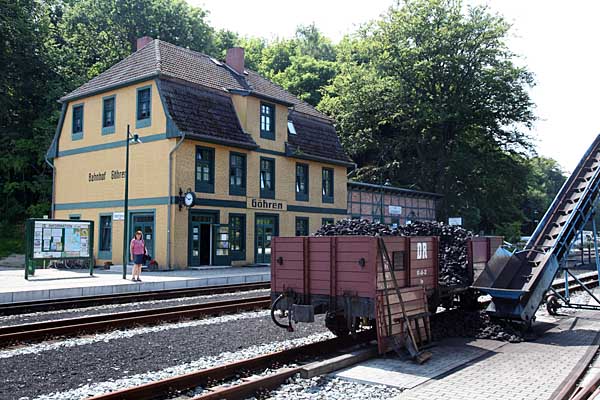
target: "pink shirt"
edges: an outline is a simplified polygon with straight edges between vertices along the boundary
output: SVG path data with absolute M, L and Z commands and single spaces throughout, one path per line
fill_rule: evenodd
M 130 247 L 130 252 L 132 255 L 145 254 L 145 250 L 144 252 L 145 247 L 144 242 L 143 240 L 136 240 L 135 238 L 131 240 Z

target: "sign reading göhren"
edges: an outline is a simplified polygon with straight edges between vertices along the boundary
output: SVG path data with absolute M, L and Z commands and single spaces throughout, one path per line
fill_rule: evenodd
M 247 208 L 253 209 L 270 210 L 279 211 L 283 211 L 287 210 L 287 201 L 277 200 L 262 199 L 252 198 L 247 198 Z

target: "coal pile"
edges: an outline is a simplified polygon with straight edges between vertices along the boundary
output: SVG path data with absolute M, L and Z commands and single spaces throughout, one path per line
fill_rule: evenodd
M 507 321 L 493 320 L 483 311 L 475 311 L 471 312 L 459 310 L 453 310 L 442 313 L 439 313 L 431 316 L 431 329 L 434 340 L 439 340 L 450 337 L 470 337 L 482 339 L 488 339 L 504 341 L 514 343 L 523 342 L 525 338 L 522 331 Z
M 353 235 L 362 236 L 436 236 L 440 237 L 439 262 L 440 268 L 439 283 L 449 286 L 462 286 L 470 284 L 470 278 L 467 269 L 468 258 L 467 249 L 467 240 L 473 236 L 471 232 L 459 226 L 453 226 L 438 222 L 415 222 L 411 224 L 394 228 L 384 224 L 371 222 L 363 219 L 345 219 L 338 221 L 334 224 L 325 225 L 315 232 L 315 236 Z
M 469 231 L 459 226 L 448 225 L 437 222 L 416 222 L 409 225 L 398 227 L 401 234 L 407 236 L 438 236 L 440 239 L 439 260 L 440 270 L 439 282 L 449 286 L 459 285 L 462 286 L 470 284 L 470 278 L 467 269 L 468 259 L 467 240 L 474 235 Z

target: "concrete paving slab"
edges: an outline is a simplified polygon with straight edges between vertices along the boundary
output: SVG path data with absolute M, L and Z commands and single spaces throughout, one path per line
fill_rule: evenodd
M 142 284 L 138 284 L 139 290 L 140 291 L 149 291 L 164 290 L 164 282 L 142 282 Z
M 208 286 L 212 286 L 225 285 L 227 284 L 227 278 L 225 277 L 212 277 L 207 279 L 208 283 Z
M 191 280 L 187 280 L 187 287 L 190 288 L 194 288 L 199 287 L 208 286 L 208 279 L 195 279 Z
M 168 281 L 164 282 L 163 281 L 164 289 L 168 290 L 177 289 L 187 288 L 187 282 L 184 280 L 178 280 L 176 281 Z
M 310 378 L 330 373 L 337 370 L 345 368 L 357 363 L 365 361 L 378 355 L 378 350 L 376 346 L 353 351 L 325 360 L 311 363 L 302 367 L 301 372 L 302 378 Z
M 5 303 L 9 303 L 13 302 L 13 293 L 9 292 L 7 293 L 0 293 L 0 304 Z
M 58 289 L 49 290 L 49 299 L 68 298 L 81 297 L 82 295 L 82 288 L 62 288 Z M 32 292 L 30 293 L 34 293 L 36 292 Z
M 496 341 L 479 339 L 475 340 L 469 339 L 456 338 L 446 340 L 427 350 L 432 353 L 432 358 L 425 363 L 420 365 L 414 362 L 407 357 L 402 359 L 396 356 L 392 356 L 370 360 L 338 372 L 335 376 L 350 381 L 369 384 L 381 384 L 396 387 L 402 389 L 408 389 L 413 388 L 431 379 L 446 373 L 459 366 L 492 352 L 505 345 L 505 343 Z
M 20 291 L 12 293 L 12 302 L 34 301 L 39 300 L 46 300 L 50 298 L 50 290 L 38 290 L 36 291 Z
M 244 282 L 244 276 L 239 276 L 231 276 L 227 277 L 227 284 L 243 284 Z
M 546 400 L 551 398 L 555 390 L 560 387 L 573 368 L 597 341 L 600 327 L 600 319 L 590 320 L 578 318 L 573 325 L 573 317 L 567 317 L 557 326 L 549 330 L 539 339 L 533 342 L 509 343 L 496 350 L 488 356 L 469 362 L 441 379 L 435 378 L 406 391 L 394 400 L 429 400 L 439 398 L 455 399 L 468 398 L 472 400 L 493 400 L 516 399 Z M 577 315 L 586 314 L 582 312 Z
M 144 271 L 141 276 L 143 283 L 135 283 L 122 279 L 122 271 L 121 266 L 113 266 L 112 270 L 96 269 L 93 276 L 89 276 L 89 270 L 72 270 L 40 269 L 28 280 L 24 279 L 23 269 L 0 267 L 0 304 L 7 303 L 48 299 L 145 291 L 232 284 L 251 282 L 268 282 L 270 278 L 270 270 L 269 266 L 253 267 L 205 268 L 198 270 L 157 271 Z
M 112 294 L 112 286 L 93 286 L 89 287 L 83 287 L 82 290 L 82 296 L 88 296 L 105 295 Z
M 245 282 L 248 283 L 255 283 L 263 281 L 263 277 L 261 275 L 253 274 L 251 275 L 247 275 L 245 278 Z

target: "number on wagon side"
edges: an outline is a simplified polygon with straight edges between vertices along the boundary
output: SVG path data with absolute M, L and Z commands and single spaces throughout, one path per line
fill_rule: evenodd
M 428 258 L 427 253 L 427 243 L 425 242 L 418 242 L 417 245 L 417 260 L 427 259 Z

